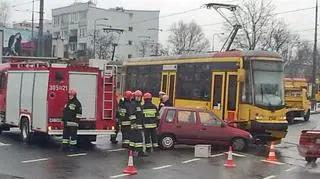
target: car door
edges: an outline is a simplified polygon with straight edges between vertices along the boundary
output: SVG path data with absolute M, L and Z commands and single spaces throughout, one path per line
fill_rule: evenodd
M 197 139 L 198 138 L 197 133 L 198 132 L 196 129 L 196 113 L 195 111 L 183 110 L 177 110 L 176 121 L 176 131 L 175 129 L 176 136 L 178 141 L 183 141 L 186 143 L 194 143 Z
M 216 115 L 215 115 L 211 112 L 199 112 L 198 115 L 199 115 L 200 127 L 198 134 L 200 140 L 206 143 L 210 143 L 219 145 L 224 144 L 227 142 L 228 142 L 228 133 L 227 128 L 223 127 L 222 124 L 223 122 L 219 119 L 218 119 Z

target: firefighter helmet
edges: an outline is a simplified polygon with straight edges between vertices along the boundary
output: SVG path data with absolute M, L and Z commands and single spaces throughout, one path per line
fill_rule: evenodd
M 72 88 L 70 88 L 68 93 L 70 94 L 68 95 L 71 95 L 75 96 L 77 93 L 76 89 Z
M 129 91 L 125 91 L 124 96 L 125 99 L 127 99 L 131 100 L 133 96 L 132 92 L 128 90 Z
M 142 92 L 140 90 L 136 90 L 134 93 L 134 96 L 137 97 L 141 97 L 142 96 Z
M 149 99 L 153 98 L 151 97 L 153 96 L 149 93 L 145 93 L 143 96 L 144 100 Z

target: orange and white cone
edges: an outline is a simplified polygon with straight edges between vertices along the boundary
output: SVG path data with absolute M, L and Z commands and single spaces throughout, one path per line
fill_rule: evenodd
M 229 149 L 228 156 L 227 160 L 224 165 L 226 168 L 234 168 L 236 166 L 233 160 L 232 155 L 232 148 L 230 145 Z
M 123 173 L 131 175 L 133 175 L 137 174 L 137 170 L 136 169 L 133 165 L 133 154 L 132 150 L 129 150 L 129 156 L 128 165 L 123 171 Z
M 268 162 L 276 162 L 277 161 L 275 153 L 275 147 L 272 141 L 270 148 L 269 155 L 267 159 L 265 160 Z

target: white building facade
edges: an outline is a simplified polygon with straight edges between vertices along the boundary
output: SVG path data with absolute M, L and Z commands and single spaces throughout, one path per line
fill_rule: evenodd
M 159 17 L 160 11 L 128 10 L 121 8 L 103 9 L 99 8 L 92 2 L 87 3 L 76 3 L 66 7 L 57 8 L 52 10 L 52 23 L 53 47 L 52 51 L 54 56 L 58 57 L 73 58 L 80 56 L 88 55 L 90 50 L 93 56 L 94 46 L 94 37 L 96 42 L 95 49 L 96 53 L 95 58 L 101 58 L 101 54 L 106 50 L 105 46 L 108 46 L 108 57 L 103 58 L 111 58 L 113 47 L 116 46 L 114 60 L 124 60 L 128 58 L 153 55 L 154 52 L 153 47 L 158 44 L 159 34 Z M 108 41 L 112 35 L 113 39 L 114 40 Z M 96 34 L 94 36 L 94 30 L 96 30 Z M 121 34 L 119 30 L 124 30 Z

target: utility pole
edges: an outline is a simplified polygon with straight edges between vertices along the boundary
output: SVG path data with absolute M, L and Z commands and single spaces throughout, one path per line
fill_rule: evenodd
M 318 0 L 316 0 L 316 4 L 315 19 L 315 28 L 314 41 L 313 58 L 313 62 L 312 79 L 312 99 L 314 99 L 316 91 L 316 78 L 317 74 L 316 76 L 317 66 L 318 66 L 317 63 L 317 33 L 318 17 Z
M 32 37 L 31 40 L 33 44 L 34 40 L 34 0 L 32 2 L 32 35 L 31 33 Z M 32 56 L 34 56 L 34 50 L 32 50 Z
M 42 58 L 43 54 L 43 48 L 44 50 L 43 45 L 43 22 L 44 18 L 43 20 L 44 12 L 44 0 L 40 0 L 40 10 L 39 25 L 38 41 L 38 52 L 39 56 L 41 56 Z

